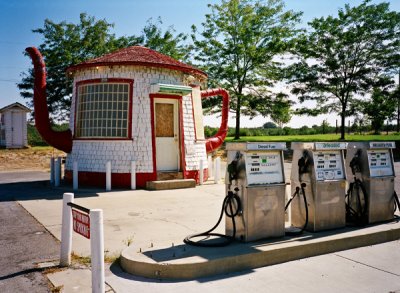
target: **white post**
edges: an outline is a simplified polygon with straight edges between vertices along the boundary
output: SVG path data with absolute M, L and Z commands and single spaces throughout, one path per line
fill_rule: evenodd
M 55 178 L 55 184 L 53 184 L 57 187 L 61 186 L 60 185 L 61 175 L 61 157 L 57 157 L 57 159 L 55 163 L 55 170 L 54 174 Z
M 106 191 L 111 191 L 111 161 L 107 161 L 106 166 Z
M 203 159 L 200 159 L 199 166 L 199 185 L 202 185 L 204 181 L 204 166 Z
M 61 245 L 60 262 L 60 266 L 65 267 L 71 265 L 72 238 L 72 214 L 71 207 L 66 204 L 70 202 L 74 202 L 74 193 L 64 193 L 63 197 L 62 210 L 62 216 L 61 239 Z
M 78 163 L 79 162 L 75 161 L 73 163 L 73 190 L 78 190 Z
M 220 180 L 220 167 L 221 169 L 220 164 L 221 161 L 220 157 L 217 157 L 215 160 L 215 169 L 214 180 L 215 184 L 218 184 Z
M 135 161 L 131 161 L 131 189 L 134 190 L 136 189 L 136 163 Z
M 209 155 L 208 158 L 208 176 L 209 178 L 213 176 L 213 164 L 212 155 Z
M 91 234 L 90 239 L 91 253 L 92 287 L 92 292 L 97 293 L 105 293 L 105 286 L 104 263 L 104 243 L 103 220 L 103 211 L 100 209 L 90 209 L 90 218 Z
M 54 171 L 55 166 L 54 157 L 51 157 L 50 160 L 50 184 L 53 185 L 54 185 L 55 181 L 55 169 Z

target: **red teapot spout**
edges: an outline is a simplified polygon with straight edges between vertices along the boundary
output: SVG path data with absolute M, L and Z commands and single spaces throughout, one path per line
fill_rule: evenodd
M 59 132 L 52 129 L 50 123 L 49 114 L 46 101 L 46 70 L 44 61 L 38 49 L 34 47 L 30 47 L 25 50 L 31 57 L 34 67 L 34 96 L 33 100 L 34 104 L 35 120 L 35 124 L 38 131 L 44 140 L 50 145 L 69 154 L 72 149 L 72 134 L 70 130 L 63 131 Z
M 226 137 L 228 130 L 228 124 L 229 102 L 229 93 L 224 89 L 220 88 L 218 89 L 212 89 L 201 91 L 201 98 L 205 98 L 213 96 L 222 96 L 222 115 L 220 127 L 218 131 L 214 136 L 207 139 L 206 142 L 206 152 L 208 153 L 212 152 L 222 145 Z

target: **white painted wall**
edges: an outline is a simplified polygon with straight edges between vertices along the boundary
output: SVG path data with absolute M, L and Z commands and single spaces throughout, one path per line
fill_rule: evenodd
M 2 114 L 4 123 L 1 128 L 4 128 L 5 134 L 4 140 L 0 142 L 2 146 L 4 146 L 7 148 L 20 148 L 24 147 L 28 145 L 27 140 L 27 131 L 26 112 L 16 107 L 5 110 Z M 14 121 L 12 120 L 14 115 Z
M 105 172 L 105 162 L 111 161 L 112 173 L 129 173 L 131 161 L 136 161 L 136 173 L 153 173 L 153 155 L 151 129 L 150 88 L 151 84 L 158 83 L 181 85 L 185 85 L 185 75 L 177 71 L 161 68 L 151 68 L 140 66 L 116 66 L 112 67 L 104 67 L 84 69 L 75 73 L 74 80 L 75 84 L 81 81 L 93 79 L 108 78 L 133 79 L 132 114 L 132 140 L 115 141 L 105 140 L 74 140 L 72 151 L 67 157 L 66 170 L 72 170 L 73 160 L 79 161 L 79 171 L 98 172 Z M 204 142 L 196 143 L 195 136 L 191 95 L 183 97 L 182 105 L 183 109 L 184 141 L 185 148 L 186 170 L 198 170 L 200 157 L 206 162 L 206 153 Z M 70 118 L 70 129 L 74 133 L 74 123 L 76 88 L 74 84 Z

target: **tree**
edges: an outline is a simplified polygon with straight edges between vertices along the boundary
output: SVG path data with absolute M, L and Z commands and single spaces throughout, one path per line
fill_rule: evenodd
M 277 125 L 275 123 L 271 122 L 266 122 L 263 126 L 264 129 L 273 129 L 277 128 Z
M 126 36 L 117 38 L 111 31 L 114 25 L 109 23 L 105 20 L 98 20 L 82 12 L 79 24 L 68 23 L 65 21 L 58 23 L 46 19 L 43 28 L 34 29 L 33 32 L 43 35 L 43 43 L 38 46 L 45 60 L 47 73 L 47 95 L 49 112 L 54 119 L 61 121 L 66 119 L 70 111 L 71 100 L 73 84 L 71 79 L 68 79 L 65 73 L 67 67 L 77 64 L 89 59 L 97 57 L 124 47 L 136 45 L 142 45 L 158 51 L 174 58 L 181 59 L 187 58 L 188 54 L 190 50 L 189 46 L 183 44 L 187 37 L 182 34 L 175 35 L 175 30 L 170 26 L 164 33 L 159 26 L 163 23 L 160 18 L 155 23 L 150 19 L 139 36 Z M 22 73 L 22 80 L 18 85 L 21 96 L 29 100 L 28 105 L 32 105 L 33 91 L 33 70 L 31 69 Z
M 276 98 L 273 102 L 271 108 L 271 112 L 270 116 L 273 121 L 278 124 L 280 128 L 282 128 L 284 124 L 288 123 L 291 119 L 292 112 L 291 109 L 292 102 L 288 99 L 287 95 L 280 93 L 282 94 L 278 94 Z
M 196 50 L 195 58 L 209 75 L 209 83 L 213 86 L 219 86 L 229 89 L 231 97 L 231 107 L 234 111 L 236 116 L 235 139 L 239 139 L 240 121 L 241 113 L 253 116 L 259 113 L 259 107 L 264 108 L 263 114 L 270 114 L 269 108 L 272 99 L 270 95 L 259 95 L 260 89 L 271 85 L 277 78 L 281 64 L 274 59 L 277 55 L 287 51 L 291 44 L 291 41 L 298 31 L 294 27 L 299 21 L 301 13 L 295 13 L 291 11 L 284 11 L 284 5 L 282 0 L 270 0 L 266 2 L 259 0 L 222 0 L 221 4 L 209 5 L 211 13 L 206 15 L 206 20 L 202 25 L 204 30 L 200 33 L 201 39 L 197 34 L 197 29 L 194 25 L 192 36 Z M 203 106 L 212 108 L 216 105 L 215 100 L 210 100 Z
M 138 44 L 154 50 L 178 60 L 188 62 L 192 46 L 186 43 L 188 36 L 182 33 L 176 34 L 176 31 L 173 26 L 169 26 L 164 32 L 161 28 L 163 24 L 160 16 L 155 23 L 152 19 L 148 20 L 143 30 L 141 36 L 137 39 L 139 40 Z
M 297 113 L 311 115 L 317 115 L 322 113 L 335 112 L 339 113 L 341 117 L 341 139 L 345 139 L 345 118 L 353 114 L 361 96 L 367 94 L 373 88 L 383 88 L 393 83 L 391 77 L 395 68 L 399 68 L 400 24 L 400 13 L 389 10 L 389 3 L 370 5 L 370 0 L 365 0 L 362 4 L 356 7 L 345 5 L 345 9 L 339 9 L 337 17 L 330 16 L 315 19 L 309 23 L 311 29 L 298 40 L 297 52 L 300 60 L 290 67 L 291 79 L 293 86 L 292 93 L 298 95 L 301 103 L 308 100 L 317 102 L 315 108 L 303 108 Z
M 395 110 L 396 106 L 396 102 L 391 96 L 392 94 L 387 91 L 379 89 L 374 89 L 370 99 L 362 103 L 362 108 L 363 112 L 371 122 L 372 129 L 373 129 L 375 134 L 379 134 L 379 132 L 382 128 L 386 119 L 390 118 L 393 114 Z

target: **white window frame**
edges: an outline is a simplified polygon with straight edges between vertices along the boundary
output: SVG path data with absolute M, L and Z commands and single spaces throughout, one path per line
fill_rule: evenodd
M 133 89 L 131 80 L 114 80 L 110 79 L 106 81 L 102 80 L 91 80 L 77 83 L 76 88 L 77 96 L 76 100 L 75 123 L 75 138 L 80 139 L 131 139 L 131 102 Z

